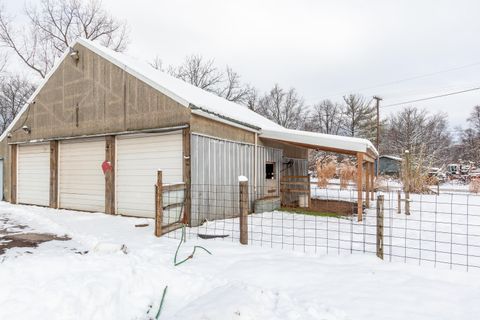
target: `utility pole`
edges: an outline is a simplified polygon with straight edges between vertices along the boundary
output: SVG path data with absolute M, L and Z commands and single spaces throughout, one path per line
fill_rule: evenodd
M 380 137 L 380 110 L 379 112 L 380 105 L 380 101 L 384 100 L 383 99 L 377 96 L 373 96 L 373 100 L 374 98 L 376 101 L 376 146 L 375 146 L 378 152 L 379 149 Z
M 374 98 L 376 101 L 376 148 L 380 155 L 379 149 L 380 137 L 380 101 L 383 100 L 383 99 L 378 96 L 373 96 L 373 100 Z M 377 157 L 376 166 L 376 175 L 377 177 L 379 173 L 380 161 L 379 157 Z

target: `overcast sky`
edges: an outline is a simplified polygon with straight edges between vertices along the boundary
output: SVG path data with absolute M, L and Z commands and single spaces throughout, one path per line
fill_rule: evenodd
M 186 55 L 194 53 L 213 59 L 221 66 L 227 64 L 242 75 L 243 80 L 266 92 L 275 82 L 284 87 L 295 87 L 310 105 L 325 98 L 340 101 L 343 94 L 354 92 L 363 94 L 369 98 L 375 94 L 384 98 L 384 105 L 480 86 L 480 18 L 480 1 L 429 1 L 425 0 L 379 1 L 261 0 L 230 1 L 226 0 L 103 0 L 104 6 L 116 17 L 127 20 L 131 30 L 128 54 L 150 61 L 158 54 L 165 64 L 179 64 Z M 480 90 L 468 93 L 411 105 L 426 108 L 432 112 L 441 111 L 448 113 L 451 126 L 464 125 L 471 107 L 480 103 Z M 24 6 L 21 0 L 6 0 L 7 9 L 19 10 Z M 435 75 L 383 86 L 379 85 L 431 73 Z M 384 115 L 401 107 L 383 108 Z

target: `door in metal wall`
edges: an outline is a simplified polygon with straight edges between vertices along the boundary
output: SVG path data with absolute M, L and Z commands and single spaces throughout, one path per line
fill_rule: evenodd
M 98 139 L 89 139 L 65 141 L 61 142 L 59 148 L 59 206 L 66 209 L 105 212 L 105 178 L 101 168 L 102 164 L 105 159 L 105 138 Z
M 144 217 L 154 217 L 155 213 L 155 194 L 154 187 L 157 177 L 157 170 L 162 170 L 164 184 L 178 183 L 183 182 L 183 142 L 181 133 L 176 132 L 165 134 L 150 134 L 118 136 L 116 145 L 117 155 L 116 178 L 116 194 L 117 214 Z M 164 199 L 164 204 L 169 200 Z
M 23 204 L 31 204 L 45 206 L 49 205 L 50 171 L 50 153 L 49 144 L 36 144 L 32 145 L 21 145 L 18 147 L 17 178 L 17 202 Z

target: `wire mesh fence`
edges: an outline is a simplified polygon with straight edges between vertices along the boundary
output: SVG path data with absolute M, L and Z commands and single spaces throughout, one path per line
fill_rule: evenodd
M 374 201 L 370 201 L 370 207 L 364 210 L 363 221 L 359 221 L 356 211 L 357 191 L 352 187 L 346 190 L 321 189 L 312 185 L 310 207 L 281 207 L 278 193 L 260 198 L 254 197 L 256 190 L 249 185 L 249 213 L 247 218 L 248 244 L 252 245 L 325 254 L 352 254 L 357 253 L 378 254 L 377 242 L 381 236 L 384 261 L 398 261 L 453 269 L 480 270 L 480 196 L 469 194 L 411 194 L 409 201 L 409 215 L 405 213 L 406 205 L 405 195 L 401 193 L 400 202 L 397 192 L 376 193 Z M 234 185 L 191 185 L 191 222 L 187 230 L 187 238 L 195 238 L 239 242 L 241 229 L 239 215 L 239 185 Z M 381 220 L 377 220 L 377 203 L 379 194 L 383 196 L 382 216 Z M 164 236 L 180 239 L 181 231 L 177 229 Z M 378 222 L 383 222 L 381 233 Z M 167 199 L 168 204 L 176 201 Z

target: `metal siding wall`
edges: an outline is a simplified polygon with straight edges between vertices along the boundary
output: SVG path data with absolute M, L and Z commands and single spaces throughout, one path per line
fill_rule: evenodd
M 254 145 L 222 140 L 195 134 L 191 134 L 191 158 L 192 210 L 192 225 L 199 225 L 205 220 L 223 219 L 237 216 L 239 199 L 238 190 L 238 175 L 246 176 L 249 180 L 250 205 L 252 206 L 255 199 L 266 195 L 262 187 L 265 175 L 265 161 L 276 161 L 277 178 L 279 177 L 283 150 L 257 146 L 257 177 L 258 187 L 256 197 L 254 195 Z

